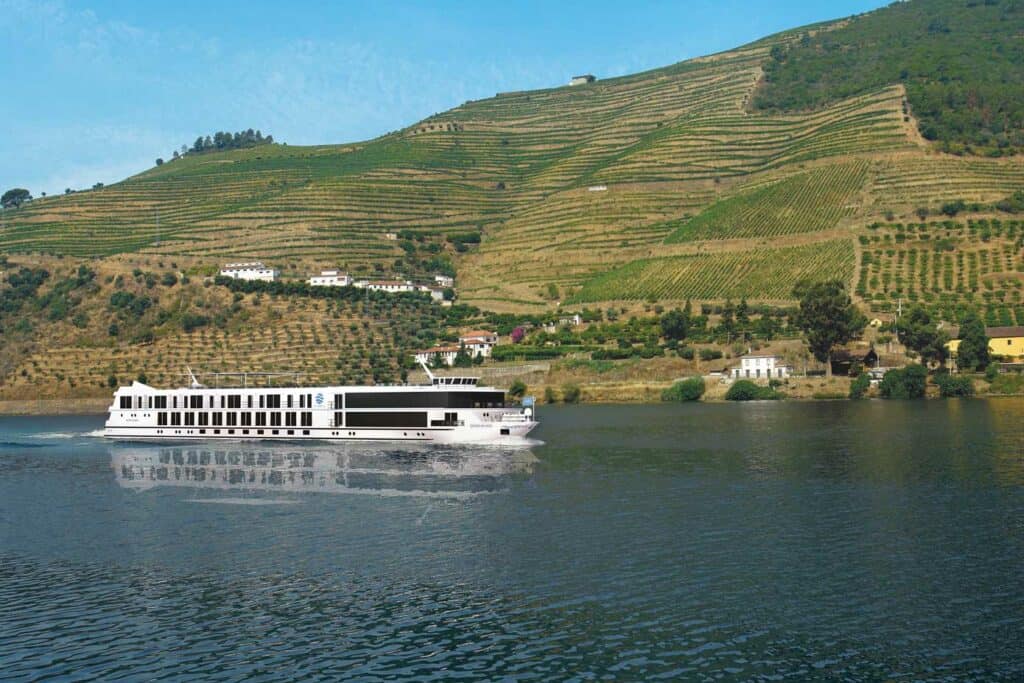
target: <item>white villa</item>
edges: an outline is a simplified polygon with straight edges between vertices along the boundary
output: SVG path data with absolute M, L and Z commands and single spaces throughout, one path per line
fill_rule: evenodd
M 498 335 L 492 332 L 483 330 L 475 330 L 463 334 L 459 338 L 460 344 L 465 346 L 468 353 L 474 358 L 481 356 L 485 358 L 490 357 L 492 349 L 498 342 Z
M 267 267 L 261 262 L 245 262 L 243 263 L 227 263 L 220 271 L 218 275 L 235 279 L 255 281 L 265 281 L 272 282 L 278 277 L 279 272 L 273 269 Z
M 442 288 L 453 287 L 454 285 L 454 278 L 450 276 L 441 274 L 434 275 L 434 280 L 437 286 Z
M 741 358 L 741 366 L 730 369 L 730 374 L 733 379 L 785 378 L 791 375 L 792 369 L 782 363 L 782 359 L 776 356 L 750 355 Z
M 311 286 L 347 286 L 352 285 L 353 279 L 346 273 L 341 272 L 337 270 L 322 270 L 319 276 L 312 276 L 308 281 Z
M 372 291 L 381 291 L 393 293 L 408 292 L 416 291 L 416 286 L 411 282 L 407 280 L 374 280 L 376 281 L 357 282 L 356 285 Z
M 454 346 L 448 345 L 446 346 L 438 346 L 417 352 L 415 355 L 417 362 L 421 362 L 429 365 L 435 358 L 439 358 L 446 366 L 453 366 L 457 355 L 460 350 L 460 346 Z

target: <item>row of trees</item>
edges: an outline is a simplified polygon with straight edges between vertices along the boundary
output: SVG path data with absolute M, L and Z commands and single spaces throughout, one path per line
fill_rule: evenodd
M 192 153 L 201 153 L 206 152 L 248 148 L 266 144 L 271 144 L 275 141 L 271 135 L 263 136 L 262 131 L 250 129 L 232 133 L 223 131 L 219 131 L 210 136 L 199 136 L 188 151 Z

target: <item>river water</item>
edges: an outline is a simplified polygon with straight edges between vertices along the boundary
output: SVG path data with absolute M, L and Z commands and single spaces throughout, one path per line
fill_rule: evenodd
M 781 680 L 1024 680 L 1024 399 L 998 400 L 541 407 L 538 445 L 519 450 L 447 449 L 406 452 L 380 446 L 199 444 L 176 447 L 111 445 L 91 435 L 103 418 L 0 418 L 0 680 Z

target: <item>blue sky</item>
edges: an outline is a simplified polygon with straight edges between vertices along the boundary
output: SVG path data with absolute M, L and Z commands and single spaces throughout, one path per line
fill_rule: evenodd
M 880 0 L 691 0 L 687 2 L 542 2 L 464 3 L 368 2 L 352 3 L 172 1 L 0 0 L 0 61 L 7 77 L 0 103 L 0 191 L 15 186 L 52 193 L 120 180 L 153 164 L 153 160 L 201 134 L 253 127 L 291 144 L 337 143 L 371 138 L 464 102 L 505 90 L 539 88 L 562 84 L 574 73 L 589 72 L 604 78 L 635 72 L 734 47 L 787 28 L 866 11 L 888 3 Z

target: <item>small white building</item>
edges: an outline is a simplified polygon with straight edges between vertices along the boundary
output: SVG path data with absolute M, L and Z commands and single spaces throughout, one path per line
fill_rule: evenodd
M 441 274 L 434 274 L 434 280 L 437 286 L 444 288 L 454 287 L 454 278 L 450 276 Z
M 460 345 L 464 345 L 470 356 L 474 358 L 479 357 L 490 358 L 493 347 L 498 344 L 498 335 L 492 332 L 483 330 L 474 330 L 460 335 L 459 339 Z
M 454 365 L 456 357 L 460 350 L 459 346 L 449 346 L 438 346 L 416 352 L 415 357 L 417 361 L 429 365 L 437 358 L 449 367 Z
M 574 86 L 584 84 L 592 83 L 596 81 L 596 77 L 590 74 L 584 74 L 573 76 L 570 80 L 569 85 Z
M 373 291 L 382 291 L 392 293 L 411 292 L 416 291 L 416 287 L 411 281 L 395 280 L 374 280 L 365 282 L 364 288 Z
M 443 288 L 426 285 L 417 285 L 417 291 L 430 294 L 432 301 L 436 302 L 440 302 L 444 300 L 444 290 Z
M 607 186 L 602 184 L 603 185 L 594 185 L 587 188 L 589 192 L 604 192 L 608 190 Z
M 312 276 L 308 281 L 311 286 L 350 286 L 353 282 L 352 278 L 346 273 L 335 270 L 322 270 L 319 276 Z
M 261 262 L 243 262 L 241 263 L 227 263 L 219 272 L 220 276 L 228 277 L 234 279 L 256 281 L 273 281 L 278 277 L 279 272 L 273 269 L 267 267 Z
M 761 378 L 772 379 L 789 377 L 792 369 L 782 363 L 782 359 L 776 356 L 758 355 L 749 355 L 741 358 L 741 366 L 729 370 L 733 379 L 757 379 Z
M 576 327 L 581 325 L 583 321 L 581 316 L 578 312 L 567 316 L 563 316 L 559 318 L 559 325 L 566 327 Z

